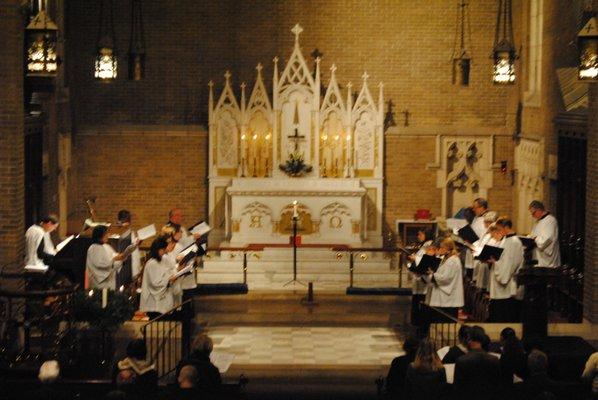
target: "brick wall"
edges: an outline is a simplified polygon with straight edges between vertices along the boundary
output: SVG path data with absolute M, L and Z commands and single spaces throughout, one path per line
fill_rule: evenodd
M 0 44 L 0 81 L 2 85 L 0 92 L 0 265 L 20 259 L 23 253 L 24 211 L 24 156 L 23 115 L 22 48 L 23 32 L 21 16 L 19 6 L 21 2 L 17 0 L 0 0 Z
M 77 135 L 73 148 L 73 169 L 77 172 L 70 186 L 69 201 L 69 231 L 78 231 L 87 215 L 85 198 L 96 197 L 96 210 L 99 220 L 114 222 L 118 211 L 123 208 L 131 210 L 135 225 L 139 227 L 154 222 L 160 227 L 167 221 L 168 210 L 174 207 L 182 208 L 189 224 L 206 216 L 207 204 L 206 158 L 207 150 L 207 134 L 197 126 L 190 125 L 183 127 L 116 127 L 100 130 L 88 130 Z

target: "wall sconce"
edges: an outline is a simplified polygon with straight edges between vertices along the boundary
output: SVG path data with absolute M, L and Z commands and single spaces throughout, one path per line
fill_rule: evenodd
M 465 25 L 467 24 L 468 33 L 470 31 L 470 27 L 468 3 L 464 0 L 460 0 L 458 5 L 457 22 L 457 31 L 456 38 L 460 38 L 459 43 L 455 42 L 453 53 L 452 65 L 453 69 L 452 73 L 452 83 L 455 85 L 468 86 L 469 82 L 471 63 L 471 58 L 466 48 Z M 470 36 L 468 41 L 471 41 Z
M 578 70 L 578 76 L 579 80 L 590 82 L 598 82 L 598 31 L 597 20 L 595 16 L 592 16 L 578 34 L 579 61 Z
M 145 44 L 142 14 L 142 5 L 141 0 L 132 0 L 131 29 L 131 33 L 128 58 L 128 79 L 137 81 L 142 80 L 145 76 Z

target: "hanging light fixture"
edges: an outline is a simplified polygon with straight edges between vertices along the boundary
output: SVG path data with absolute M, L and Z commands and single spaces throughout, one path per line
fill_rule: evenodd
M 96 51 L 94 69 L 94 75 L 96 79 L 105 82 L 109 82 L 117 78 L 117 61 L 115 45 L 115 39 L 113 21 L 113 7 L 112 0 L 107 0 L 109 7 L 108 13 L 105 9 L 105 0 L 101 0 L 100 11 L 100 21 L 97 41 L 96 46 Z
M 52 77 L 56 75 L 59 61 L 56 50 L 58 29 L 56 25 L 49 17 L 46 12 L 45 1 L 39 0 L 39 12 L 31 21 L 26 28 L 26 47 L 27 57 L 26 66 L 27 76 L 34 77 Z
M 578 78 L 583 81 L 598 82 L 598 23 L 596 16 L 592 13 L 591 17 L 580 31 L 578 35 L 579 62 L 578 71 Z
M 128 79 L 137 81 L 143 79 L 145 76 L 145 45 L 142 14 L 142 0 L 131 0 L 132 9 L 131 24 L 131 32 L 128 59 Z
M 493 53 L 493 82 L 496 84 L 513 84 L 516 78 L 515 69 L 515 61 L 517 57 L 514 43 L 512 21 L 511 0 L 499 0 L 499 6 L 497 16 L 497 20 Z
M 466 48 L 465 33 L 465 25 L 467 24 L 468 33 L 470 32 L 468 1 L 462 0 L 458 3 L 457 22 L 457 27 L 455 39 L 455 46 L 453 51 L 452 62 L 453 71 L 452 80 L 453 84 L 457 85 L 468 86 L 469 82 L 470 69 L 471 65 L 471 58 Z M 469 33 L 469 40 L 471 40 Z

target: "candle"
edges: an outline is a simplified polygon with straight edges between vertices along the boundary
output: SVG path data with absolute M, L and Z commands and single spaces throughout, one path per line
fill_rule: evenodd
M 124 292 L 124 285 L 121 285 L 119 289 L 119 290 L 121 293 Z
M 106 308 L 108 301 L 108 290 L 109 289 L 105 288 L 103 289 L 102 290 L 102 308 Z
M 295 199 L 293 202 L 293 218 L 298 218 L 298 203 Z
M 92 291 L 91 289 L 88 294 L 90 298 L 93 297 L 94 293 L 93 289 Z

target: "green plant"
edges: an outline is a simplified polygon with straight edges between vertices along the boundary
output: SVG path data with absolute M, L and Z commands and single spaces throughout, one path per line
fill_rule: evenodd
M 126 293 L 118 291 L 109 291 L 107 304 L 105 308 L 102 308 L 102 290 L 94 290 L 92 291 L 80 291 L 76 293 L 73 298 L 73 316 L 75 320 L 83 322 L 88 322 L 92 327 L 109 330 L 116 329 L 126 321 L 131 319 L 134 313 L 135 309 L 134 303 Z
M 301 176 L 312 171 L 312 166 L 305 163 L 304 159 L 302 154 L 296 151 L 289 154 L 289 158 L 285 162 L 284 164 L 280 164 L 279 167 L 280 169 L 290 176 Z

